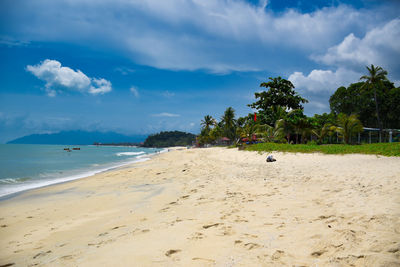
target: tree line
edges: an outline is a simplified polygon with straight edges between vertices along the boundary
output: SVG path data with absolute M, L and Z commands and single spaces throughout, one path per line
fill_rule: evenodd
M 360 77 L 360 81 L 349 85 L 347 88 L 343 86 L 338 88 L 329 100 L 331 113 L 316 114 L 312 117 L 305 116 L 303 104 L 309 101 L 297 93 L 293 84 L 289 81 L 280 77 L 272 78 L 259 85 L 267 90 L 255 94 L 256 101 L 247 106 L 257 111 L 244 117 L 236 118 L 235 111 L 232 107 L 228 107 L 219 121 L 208 114 L 201 122 L 201 131 L 197 139 L 200 144 L 210 144 L 215 143 L 223 137 L 229 138 L 230 142 L 236 144 L 244 141 L 249 142 L 254 141 L 254 137 L 265 142 L 290 143 L 306 143 L 312 139 L 319 144 L 342 142 L 348 144 L 352 143 L 352 137 L 363 131 L 363 127 L 378 128 L 381 136 L 383 135 L 383 129 L 400 129 L 400 87 L 396 88 L 393 83 L 388 80 L 386 71 L 380 67 L 373 66 L 367 67 L 368 74 Z
M 182 146 L 186 146 L 191 145 L 195 141 L 196 135 L 189 133 L 178 131 L 162 131 L 162 132 L 148 136 L 144 142 L 143 147 L 165 147 Z

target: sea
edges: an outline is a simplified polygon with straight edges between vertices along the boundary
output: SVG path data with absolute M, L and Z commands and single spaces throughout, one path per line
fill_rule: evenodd
M 19 192 L 49 185 L 78 179 L 86 177 L 115 168 L 129 164 L 149 160 L 152 154 L 167 152 L 165 149 L 121 146 L 103 146 L 87 145 L 83 146 L 69 145 L 44 145 L 12 144 L 0 144 L 0 199 Z

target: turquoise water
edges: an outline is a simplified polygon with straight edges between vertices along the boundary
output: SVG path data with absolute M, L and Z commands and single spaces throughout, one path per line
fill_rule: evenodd
M 0 144 L 0 197 L 8 195 L 25 190 L 36 188 L 56 183 L 82 178 L 126 164 L 147 160 L 149 154 L 160 152 L 161 149 L 134 147 L 102 146 L 80 146 L 48 145 Z M 78 146 L 81 150 L 73 150 L 71 149 Z M 70 152 L 63 150 L 70 147 Z

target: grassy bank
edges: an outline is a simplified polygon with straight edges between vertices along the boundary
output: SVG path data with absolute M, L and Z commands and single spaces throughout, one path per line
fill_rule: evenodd
M 247 146 L 246 150 L 254 151 L 267 152 L 277 151 L 282 152 L 289 152 L 310 153 L 317 152 L 327 154 L 350 154 L 354 153 L 363 154 L 370 154 L 388 156 L 400 156 L 400 143 L 378 143 L 374 144 L 352 145 L 337 144 L 321 145 L 313 145 L 303 144 L 293 145 L 287 144 L 265 143 L 256 144 Z

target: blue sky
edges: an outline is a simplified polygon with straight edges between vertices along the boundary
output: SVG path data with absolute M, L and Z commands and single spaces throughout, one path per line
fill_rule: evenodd
M 351 1 L 205 0 L 171 0 L 167 1 L 145 0 L 75 0 L 38 0 L 34 1 L 4 0 L 0 2 L 0 143 L 28 134 L 80 129 L 86 130 L 114 131 L 126 134 L 147 134 L 165 130 L 180 130 L 198 133 L 200 120 L 207 114 L 219 119 L 225 109 L 231 105 L 240 117 L 252 111 L 246 105 L 254 101 L 254 93 L 260 91 L 259 84 L 269 77 L 281 76 L 292 81 L 299 93 L 310 101 L 305 108 L 305 114 L 329 112 L 329 96 L 340 86 L 355 82 L 364 74 L 366 65 L 373 64 L 381 66 L 389 72 L 389 78 L 398 86 L 400 82 L 400 32 L 399 1 L 381 1 L 365 0 Z

